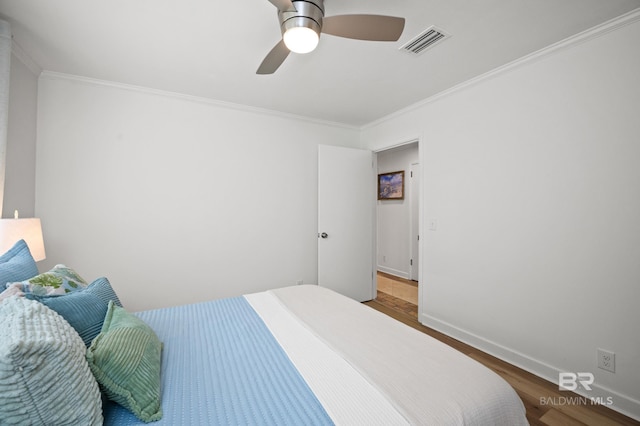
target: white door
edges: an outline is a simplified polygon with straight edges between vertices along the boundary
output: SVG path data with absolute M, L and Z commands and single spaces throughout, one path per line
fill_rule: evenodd
M 365 150 L 319 145 L 318 226 L 318 284 L 333 290 L 358 301 L 370 300 L 374 298 L 373 247 L 373 227 L 375 184 L 372 152 Z
M 411 256 L 410 275 L 410 279 L 415 281 L 419 280 L 419 206 L 419 197 L 420 167 L 419 163 L 411 163 L 410 180 L 410 218 L 410 236 L 411 240 L 410 245 Z

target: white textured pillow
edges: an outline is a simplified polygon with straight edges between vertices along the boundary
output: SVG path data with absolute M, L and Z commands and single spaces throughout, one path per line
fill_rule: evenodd
M 75 330 L 57 313 L 39 302 L 20 297 L 10 297 L 0 302 L 0 387 L 0 423 L 15 424 L 42 424 L 46 425 L 65 424 L 99 425 L 103 423 L 101 396 L 97 383 L 90 370 L 85 358 L 86 346 Z

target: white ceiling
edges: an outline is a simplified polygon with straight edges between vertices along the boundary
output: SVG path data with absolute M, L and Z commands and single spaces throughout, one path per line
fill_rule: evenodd
M 347 0 L 325 0 L 326 16 L 355 13 L 383 14 L 406 17 L 405 31 L 398 42 L 365 42 L 323 35 L 316 51 L 305 55 L 292 54 L 274 75 L 256 75 L 255 71 L 264 57 L 281 38 L 275 7 L 266 0 L 221 1 L 211 0 L 0 0 L 0 18 L 10 21 L 16 44 L 44 70 L 112 81 L 278 111 L 356 126 L 364 125 L 474 77 L 639 7 L 640 0 Z M 451 38 L 420 56 L 412 56 L 397 49 L 432 24 L 451 34 Z

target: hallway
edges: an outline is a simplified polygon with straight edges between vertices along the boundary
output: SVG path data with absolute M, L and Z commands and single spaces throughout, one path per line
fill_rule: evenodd
M 383 305 L 407 315 L 414 319 L 418 318 L 418 282 L 405 279 L 381 272 L 377 272 L 377 295 L 375 300 Z

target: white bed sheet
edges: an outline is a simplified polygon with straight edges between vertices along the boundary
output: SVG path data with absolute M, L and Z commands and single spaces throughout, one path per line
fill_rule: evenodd
M 309 386 L 335 424 L 340 425 L 405 425 L 409 424 L 384 395 L 368 381 L 344 359 L 319 339 L 285 308 L 276 296 L 269 292 L 264 292 L 244 296 L 261 318 Z
M 296 286 L 269 291 L 275 298 L 267 302 L 262 301 L 267 307 L 253 305 L 258 297 L 248 296 L 250 302 L 266 323 L 323 404 L 328 396 L 342 388 L 336 408 L 325 407 L 330 416 L 335 416 L 336 424 L 369 424 L 369 418 L 384 414 L 371 414 L 384 405 L 385 416 L 391 416 L 386 408 L 390 404 L 397 412 L 395 419 L 384 424 L 401 424 L 407 421 L 411 424 L 450 425 L 527 425 L 524 405 L 511 386 L 495 373 L 474 360 L 433 338 L 386 316 L 370 308 L 327 289 L 316 286 Z M 360 392 L 349 389 L 352 384 L 362 384 L 363 380 L 368 383 L 367 396 L 360 397 Z M 279 318 L 272 321 L 270 311 L 276 311 L 274 300 L 285 308 L 289 315 L 277 314 Z M 301 327 L 315 337 L 285 337 L 291 328 L 300 333 Z M 385 404 L 380 403 L 380 396 L 384 396 Z M 355 371 L 361 378 L 354 377 Z

